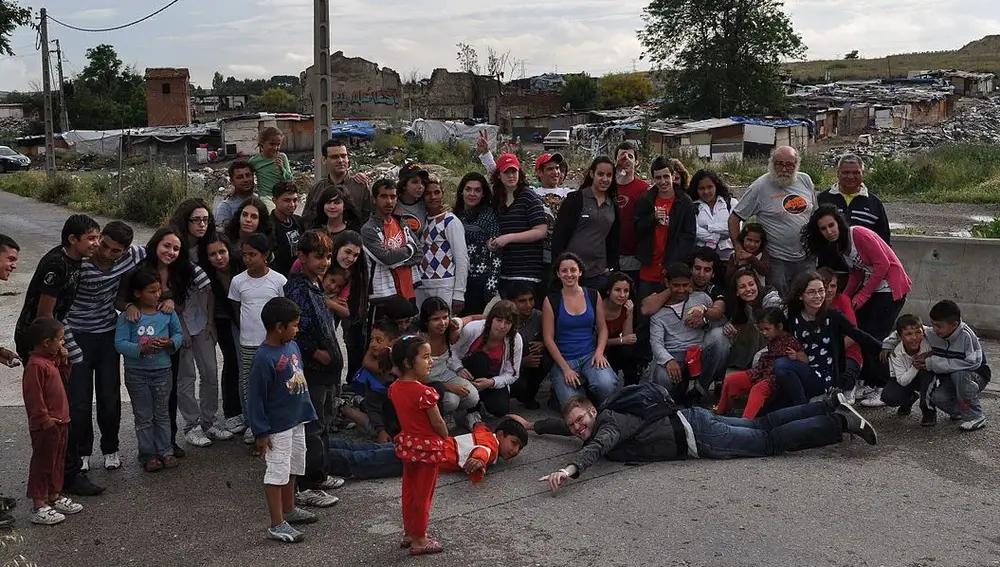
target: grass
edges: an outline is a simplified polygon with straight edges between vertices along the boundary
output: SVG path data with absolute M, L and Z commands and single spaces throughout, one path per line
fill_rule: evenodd
M 985 37 L 969 44 L 958 50 L 899 54 L 875 59 L 839 60 L 823 60 L 785 63 L 782 67 L 796 79 L 805 82 L 826 82 L 825 76 L 828 72 L 832 81 L 847 79 L 865 79 L 906 76 L 910 70 L 939 69 L 957 69 L 980 72 L 991 72 L 1000 76 L 1000 35 Z

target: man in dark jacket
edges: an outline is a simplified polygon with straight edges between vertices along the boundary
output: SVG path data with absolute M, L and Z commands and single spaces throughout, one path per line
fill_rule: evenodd
M 526 424 L 526 428 L 533 429 L 540 434 L 574 435 L 585 443 L 565 467 L 541 478 L 555 491 L 570 478 L 578 478 L 582 472 L 604 457 L 614 461 L 631 462 L 652 462 L 700 458 L 719 459 L 772 456 L 787 452 L 827 446 L 841 442 L 845 432 L 860 436 L 871 445 L 876 445 L 877 435 L 871 424 L 852 408 L 842 394 L 837 393 L 823 401 L 782 409 L 753 420 L 719 416 L 708 410 L 699 407 L 669 412 L 668 416 L 646 422 L 640 417 L 606 409 L 599 411 L 585 396 L 571 398 L 564 407 L 562 420 L 548 419 Z
M 839 158 L 837 166 L 838 183 L 817 195 L 817 205 L 830 204 L 836 206 L 852 226 L 860 226 L 870 229 L 881 237 L 886 243 L 890 244 L 890 226 L 884 206 L 878 197 L 870 191 L 864 183 L 864 164 L 862 158 L 854 154 L 845 154 Z M 841 255 L 831 255 L 828 257 L 818 258 L 818 264 L 839 271 L 848 271 Z

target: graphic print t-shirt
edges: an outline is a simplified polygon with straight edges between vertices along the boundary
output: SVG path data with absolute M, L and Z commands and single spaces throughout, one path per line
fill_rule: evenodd
M 58 320 L 64 320 L 75 298 L 78 289 L 81 264 L 81 260 L 75 260 L 66 255 L 61 246 L 57 246 L 45 254 L 39 261 L 25 294 L 25 302 L 16 326 L 16 331 L 22 331 L 35 319 L 42 294 L 57 297 L 53 315 Z
M 383 223 L 384 239 L 383 244 L 385 248 L 394 250 L 406 247 L 407 243 L 405 234 L 398 220 L 392 216 L 388 216 Z M 413 282 L 412 268 L 409 266 L 400 266 L 393 269 L 393 275 L 398 293 L 404 297 L 411 299 L 415 297 Z

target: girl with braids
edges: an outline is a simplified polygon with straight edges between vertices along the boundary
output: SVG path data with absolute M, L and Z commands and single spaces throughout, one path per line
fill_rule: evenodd
M 473 377 L 472 384 L 477 389 L 481 406 L 490 414 L 498 417 L 507 415 L 510 410 L 510 388 L 517 380 L 523 352 L 523 341 L 517 329 L 518 310 L 512 301 L 502 300 L 492 306 L 485 320 L 472 321 L 463 327 L 458 340 L 452 349 L 452 358 L 461 361 L 461 367 Z

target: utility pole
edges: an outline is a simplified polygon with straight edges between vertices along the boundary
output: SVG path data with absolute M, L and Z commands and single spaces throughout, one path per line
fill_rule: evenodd
M 329 5 L 328 0 L 314 0 L 314 56 L 313 73 L 309 87 L 312 95 L 314 119 L 314 174 L 316 181 L 326 176 L 322 146 L 330 138 L 331 126 L 331 113 L 330 52 Z
M 56 172 L 55 165 L 54 131 L 51 93 L 50 58 L 46 8 L 40 8 L 40 36 L 42 59 L 43 103 L 44 110 L 45 144 L 46 149 L 45 158 L 47 176 L 51 179 L 55 177 Z
M 64 80 L 60 42 L 56 38 L 57 67 L 59 86 L 60 116 L 60 128 L 63 133 L 69 131 L 69 124 L 68 113 L 64 88 Z

